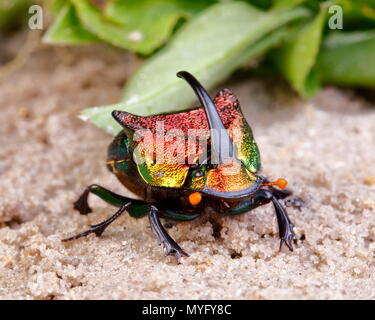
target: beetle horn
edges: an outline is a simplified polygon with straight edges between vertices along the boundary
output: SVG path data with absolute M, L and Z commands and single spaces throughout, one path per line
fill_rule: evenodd
M 220 163 L 224 163 L 226 159 L 230 159 L 235 160 L 234 154 L 234 150 L 232 142 L 228 134 L 226 129 L 223 124 L 219 114 L 216 108 L 214 103 L 207 92 L 197 79 L 187 71 L 181 71 L 177 73 L 177 76 L 186 80 L 195 92 L 198 97 L 200 102 L 204 108 L 208 120 L 209 126 L 211 129 L 211 138 L 212 142 L 213 152 L 214 159 Z

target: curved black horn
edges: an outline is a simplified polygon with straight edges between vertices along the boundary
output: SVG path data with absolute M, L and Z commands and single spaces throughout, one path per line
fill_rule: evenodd
M 229 158 L 234 159 L 234 155 L 233 146 L 232 142 L 223 124 L 219 114 L 215 106 L 208 93 L 200 83 L 194 76 L 189 73 L 185 71 L 181 71 L 177 73 L 177 76 L 186 80 L 195 92 L 204 108 L 211 129 L 211 133 L 212 145 L 214 149 L 214 156 L 220 163 L 224 163 L 225 158 Z

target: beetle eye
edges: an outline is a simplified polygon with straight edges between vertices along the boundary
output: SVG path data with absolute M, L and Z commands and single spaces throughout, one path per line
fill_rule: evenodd
M 200 170 L 196 170 L 193 175 L 195 179 L 196 178 L 201 177 L 203 176 L 203 172 Z

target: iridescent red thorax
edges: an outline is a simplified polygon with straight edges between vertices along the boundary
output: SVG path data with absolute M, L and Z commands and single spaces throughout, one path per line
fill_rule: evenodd
M 211 133 L 215 128 L 211 129 L 204 106 L 182 112 L 156 115 L 144 117 L 124 112 L 114 112 L 115 119 L 121 124 L 132 139 L 130 143 L 132 150 L 136 150 L 141 144 L 151 145 L 152 152 L 146 152 L 143 147 L 140 155 L 145 161 L 137 165 L 139 174 L 147 184 L 154 187 L 185 188 L 194 191 L 199 191 L 213 196 L 234 197 L 242 197 L 258 187 L 262 180 L 254 174 L 260 169 L 260 155 L 250 127 L 242 113 L 238 100 L 230 90 L 224 89 L 219 92 L 213 100 L 213 104 L 229 138 L 236 150 L 235 157 L 236 161 L 231 165 L 220 163 L 213 164 L 208 162 L 213 158 L 208 159 L 212 153 Z M 193 169 L 198 165 L 205 168 L 203 176 L 189 178 L 189 173 L 193 174 Z M 163 161 L 156 161 L 162 159 L 157 154 L 163 152 Z M 141 136 L 136 142 L 134 138 L 137 133 Z M 183 161 L 176 161 L 176 155 L 181 155 L 178 159 Z

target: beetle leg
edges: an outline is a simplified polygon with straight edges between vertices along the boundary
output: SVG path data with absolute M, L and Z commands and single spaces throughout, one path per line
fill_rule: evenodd
M 151 228 L 155 234 L 159 241 L 159 242 L 163 244 L 165 251 L 165 256 L 172 255 L 176 256 L 178 262 L 182 256 L 189 256 L 171 237 L 166 231 L 162 225 L 159 218 L 158 214 L 158 210 L 155 206 L 151 205 L 148 214 L 149 219 Z
M 254 198 L 255 203 L 259 203 L 261 205 L 272 201 L 275 209 L 278 224 L 280 240 L 280 251 L 284 242 L 291 252 L 293 250 L 292 241 L 295 236 L 293 229 L 293 224 L 290 220 L 285 209 L 280 203 L 277 197 L 270 190 L 260 189 L 255 193 Z
M 280 250 L 284 242 L 291 252 L 292 250 L 293 252 L 292 241 L 294 237 L 293 225 L 288 216 L 286 211 L 280 203 L 277 196 L 273 194 L 272 190 L 260 189 L 254 194 L 253 198 L 249 199 L 245 199 L 239 206 L 232 209 L 226 212 L 233 215 L 240 214 L 252 210 L 258 207 L 266 204 L 272 201 L 275 209 L 277 218 L 280 238 Z
M 108 226 L 110 224 L 125 212 L 125 210 L 131 205 L 131 201 L 119 207 L 121 208 L 113 215 L 109 218 L 99 224 L 91 225 L 89 229 L 83 232 L 71 237 L 61 240 L 64 241 L 69 241 L 77 239 L 88 235 L 92 233 L 96 233 L 96 236 L 101 236 L 101 235 Z
M 272 198 L 272 202 L 274 206 L 276 213 L 278 223 L 280 239 L 280 247 L 279 249 L 280 251 L 284 242 L 288 248 L 291 251 L 293 251 L 292 241 L 295 236 L 293 229 L 294 224 L 291 222 L 284 208 L 277 199 L 273 196 Z
M 92 212 L 92 210 L 88 204 L 88 197 L 90 193 L 97 195 L 99 197 L 108 203 L 115 206 L 120 207 L 126 203 L 130 201 L 134 201 L 134 200 L 117 194 L 101 186 L 95 184 L 91 184 L 93 185 L 88 186 L 82 194 L 74 204 L 74 208 L 79 211 L 79 214 L 86 215 Z

